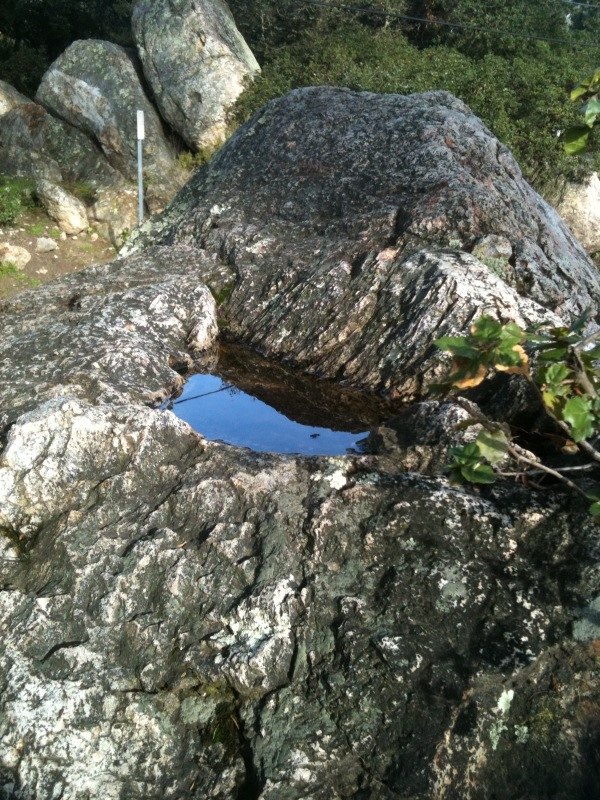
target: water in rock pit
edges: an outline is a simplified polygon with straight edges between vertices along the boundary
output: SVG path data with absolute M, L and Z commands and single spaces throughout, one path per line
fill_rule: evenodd
M 394 407 L 384 400 L 299 374 L 276 362 L 269 361 L 239 346 L 223 345 L 220 349 L 218 363 L 210 371 L 193 374 L 188 378 L 181 393 L 163 405 L 189 424 L 206 438 L 249 448 L 255 451 L 309 455 L 347 455 L 365 452 L 369 430 L 394 415 Z

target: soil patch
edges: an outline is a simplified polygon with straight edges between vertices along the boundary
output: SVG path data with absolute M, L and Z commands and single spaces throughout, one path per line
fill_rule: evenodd
M 0 226 L 0 243 L 8 243 L 26 248 L 33 256 L 23 270 L 0 267 L 0 297 L 7 297 L 25 289 L 48 282 L 59 276 L 80 270 L 91 264 L 108 262 L 115 258 L 115 248 L 102 238 L 92 241 L 91 234 L 81 233 L 76 236 L 69 236 L 65 239 L 60 238 L 60 231 L 53 221 L 41 209 L 24 211 L 15 226 Z M 46 253 L 36 253 L 36 241 L 40 236 L 56 240 L 57 249 Z

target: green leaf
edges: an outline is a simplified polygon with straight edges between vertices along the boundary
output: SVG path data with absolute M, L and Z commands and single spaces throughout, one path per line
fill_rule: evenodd
M 503 345 L 509 345 L 512 347 L 523 342 L 526 337 L 525 332 L 515 323 L 508 323 L 501 328 L 500 339 Z
M 571 91 L 570 96 L 571 101 L 575 102 L 579 99 L 583 97 L 588 94 L 589 90 L 589 82 L 586 81 L 579 85 Z
M 457 356 L 471 360 L 479 358 L 480 354 L 476 348 L 469 344 L 465 337 L 441 337 L 433 342 L 439 349 Z
M 454 459 L 456 464 L 462 465 L 471 462 L 480 458 L 478 446 L 475 443 L 471 443 L 461 447 L 452 447 L 449 449 L 449 453 Z
M 495 465 L 504 459 L 508 451 L 509 443 L 505 433 L 499 429 L 493 432 L 486 430 L 481 431 L 477 436 L 476 443 L 482 456 L 491 464 Z
M 542 374 L 542 379 L 552 393 L 564 396 L 564 394 L 570 392 L 570 387 L 564 383 L 572 377 L 572 371 L 563 363 L 554 363 L 547 367 Z
M 590 128 L 586 126 L 573 126 L 565 131 L 562 137 L 563 141 L 563 148 L 568 155 L 572 155 L 583 151 L 587 146 L 590 134 Z
M 545 348 L 540 350 L 540 360 L 548 362 L 561 361 L 565 360 L 568 354 L 568 349 L 565 347 L 555 347 L 551 348 Z
M 572 428 L 573 439 L 577 442 L 582 441 L 592 436 L 594 429 L 591 402 L 588 398 L 580 397 L 573 397 L 566 402 L 563 411 L 562 417 Z
M 469 482 L 481 484 L 490 484 L 495 482 L 496 477 L 492 467 L 481 462 L 474 462 L 476 463 L 465 464 L 461 470 L 463 477 Z
M 583 110 L 585 123 L 590 127 L 592 127 L 596 121 L 597 118 L 600 113 L 600 100 L 596 99 L 590 99 L 586 104 Z
M 502 332 L 502 324 L 489 315 L 482 315 L 473 325 L 472 332 L 472 336 L 479 344 L 490 343 L 494 343 L 498 341 Z

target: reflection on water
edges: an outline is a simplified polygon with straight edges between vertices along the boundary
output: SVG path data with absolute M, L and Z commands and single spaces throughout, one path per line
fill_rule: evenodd
M 207 438 L 250 448 L 254 451 L 312 455 L 335 455 L 360 452 L 360 440 L 367 436 L 368 431 L 356 432 L 338 431 L 325 427 L 306 425 L 290 419 L 266 403 L 211 374 L 198 374 L 190 377 L 181 396 L 168 405 L 174 413 Z
M 170 400 L 165 406 L 207 438 L 249 448 L 256 451 L 311 455 L 341 455 L 361 452 L 370 428 L 393 415 L 393 407 L 386 401 L 301 375 L 278 363 L 271 362 L 238 346 L 226 345 L 221 348 L 218 364 L 212 373 L 191 374 L 179 396 Z

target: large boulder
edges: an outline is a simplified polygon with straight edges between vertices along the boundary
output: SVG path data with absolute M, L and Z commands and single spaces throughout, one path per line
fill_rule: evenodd
M 40 104 L 29 102 L 18 105 L 0 117 L 0 173 L 6 175 L 49 180 L 55 182 L 84 182 L 94 185 L 111 184 L 122 181 L 122 177 L 112 168 L 92 140 L 78 129 L 51 115 Z
M 244 89 L 247 81 L 260 70 L 259 65 L 236 26 L 225 0 L 140 0 L 134 7 L 132 21 L 134 35 L 144 71 L 162 115 L 193 150 L 212 149 L 225 138 L 227 127 L 227 112 Z
M 597 172 L 593 172 L 580 183 L 567 183 L 562 192 L 557 207 L 558 212 L 589 254 L 594 254 L 600 251 L 600 177 Z
M 239 304 L 266 340 L 276 312 L 284 350 L 332 370 L 347 344 L 364 347 L 363 363 L 354 355 L 352 380 L 414 394 L 440 366 L 424 344 L 443 330 L 464 329 L 483 308 L 501 318 L 555 323 L 598 295 L 585 256 L 526 185 L 506 172 L 514 162 L 464 108 L 444 94 L 400 100 L 325 90 L 296 94 L 280 104 L 279 159 L 253 188 L 242 189 L 254 143 L 259 171 L 279 150 L 261 137 L 260 117 L 181 196 L 162 221 L 165 245 L 152 247 L 0 302 L 0 793 L 8 799 L 129 800 L 300 800 L 359 799 L 586 800 L 600 795 L 598 628 L 599 584 L 597 529 L 579 500 L 514 484 L 457 489 L 439 474 L 445 445 L 465 442 L 465 408 L 429 400 L 373 432 L 371 453 L 330 459 L 260 454 L 206 440 L 158 404 L 183 384 L 182 373 L 212 360 L 217 332 L 215 295 L 230 331 L 246 331 Z M 409 175 L 411 157 L 389 147 L 378 156 L 367 142 L 389 142 L 400 120 L 410 131 L 412 107 L 431 112 L 429 172 L 449 175 L 442 194 L 416 195 L 404 221 L 396 206 L 410 191 L 399 179 L 399 161 Z M 310 120 L 288 117 L 298 101 L 321 112 L 311 127 L 325 132 L 310 160 L 290 161 L 295 134 L 311 128 Z M 351 301 L 371 306 L 364 336 L 346 321 Z M 343 98 L 361 119 L 329 129 L 328 107 L 340 115 Z M 566 294 L 539 302 L 542 284 Z M 463 250 L 443 247 L 461 233 Z M 272 138 L 274 105 L 263 122 Z M 295 301 L 303 306 L 305 321 L 293 315 Z
M 19 105 L 27 104 L 31 101 L 12 86 L 4 81 L 0 80 L 0 116 L 1 116 Z
M 471 797 L 513 800 L 516 780 L 523 796 L 542 800 L 557 783 L 568 800 L 587 800 L 600 790 L 600 772 L 582 756 L 597 746 L 596 704 L 600 689 L 595 655 L 587 631 L 581 642 L 565 639 L 570 623 L 599 595 L 595 525 L 559 494 L 537 500 L 520 487 L 466 491 L 404 469 L 432 446 L 431 428 L 444 430 L 466 418 L 464 412 L 431 402 L 404 420 L 411 437 L 391 467 L 390 454 L 316 459 L 260 454 L 206 441 L 169 412 L 147 407 L 183 382 L 179 372 L 215 342 L 215 304 L 198 276 L 218 287 L 231 279 L 230 269 L 206 252 L 183 246 L 154 249 L 73 275 L 2 304 L 0 382 L 3 387 L 0 465 L 0 575 L 1 791 L 11 800 L 39 797 L 150 800 L 190 798 L 293 800 L 357 797 L 463 798 L 468 784 L 480 787 Z
M 434 355 L 433 339 L 443 331 L 464 329 L 472 315 L 481 314 L 505 292 L 512 293 L 511 312 L 499 311 L 507 319 L 522 301 L 532 300 L 566 320 L 586 310 L 598 314 L 600 283 L 595 267 L 553 209 L 525 182 L 511 153 L 499 143 L 465 105 L 448 94 L 437 92 L 411 96 L 377 95 L 324 87 L 299 90 L 269 104 L 241 129 L 206 167 L 197 172 L 164 214 L 126 248 L 129 253 L 146 241 L 193 244 L 226 260 L 235 271 L 234 289 L 222 313 L 229 334 L 271 355 L 288 358 L 309 371 L 408 399 L 418 396 L 435 376 L 428 370 Z M 464 253 L 476 252 L 484 263 Z
M 144 91 L 138 73 L 139 65 L 134 54 L 119 46 L 104 41 L 87 40 L 74 42 L 56 60 L 44 75 L 35 98 L 53 113 L 92 137 L 99 145 L 111 166 L 131 181 L 137 178 L 136 110 L 144 110 L 146 136 L 144 147 L 145 173 L 149 200 L 156 206 L 163 206 L 181 184 L 183 176 L 177 164 L 174 149 L 169 143 L 159 117 Z

